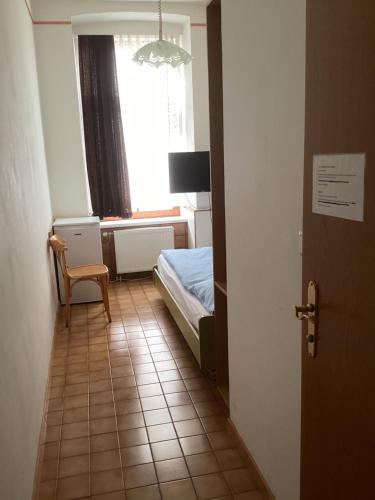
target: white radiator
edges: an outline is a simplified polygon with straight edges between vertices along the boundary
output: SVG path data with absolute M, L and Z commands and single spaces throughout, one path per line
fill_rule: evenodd
M 162 249 L 169 249 L 174 248 L 174 229 L 171 225 L 166 227 L 155 227 L 134 229 L 120 230 L 114 231 L 114 238 L 117 270 L 117 274 L 147 271 L 152 270 L 156 263 Z

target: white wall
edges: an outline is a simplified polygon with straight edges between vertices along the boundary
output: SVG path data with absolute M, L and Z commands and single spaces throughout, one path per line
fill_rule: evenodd
M 38 66 L 47 156 L 49 171 L 53 213 L 54 217 L 87 215 L 88 200 L 84 156 L 80 131 L 80 123 L 74 59 L 74 51 L 71 25 L 35 25 L 35 31 Z M 53 3 L 49 0 L 33 0 L 33 13 L 35 21 L 70 21 L 73 15 L 118 12 L 156 12 L 157 5 L 153 2 L 125 2 L 98 0 L 87 1 L 83 0 L 67 0 Z M 207 149 L 209 140 L 207 54 L 206 39 L 206 27 L 192 27 L 191 39 L 192 53 L 194 57 L 192 65 L 194 124 L 196 146 L 200 149 Z M 193 23 L 205 23 L 206 19 L 205 7 L 203 4 L 184 2 L 175 3 L 163 2 L 163 9 L 165 13 L 188 15 Z
M 225 162 L 227 244 L 230 390 L 231 417 L 273 492 L 277 500 L 299 500 L 299 485 L 301 340 L 300 323 L 293 318 L 292 306 L 301 300 L 301 259 L 298 246 L 298 232 L 302 224 L 302 186 L 304 145 L 305 0 L 236 0 L 222 0 Z
M 55 313 L 54 285 L 51 276 L 51 264 L 47 240 L 52 219 L 41 121 L 32 25 L 24 0 L 1 0 L 0 5 L 0 236 L 0 454 L 0 498 L 6 500 L 30 500 L 42 415 Z

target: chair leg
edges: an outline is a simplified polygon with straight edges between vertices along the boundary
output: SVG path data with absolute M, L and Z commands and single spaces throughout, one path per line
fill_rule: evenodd
M 111 323 L 111 318 L 110 311 L 108 293 L 108 276 L 105 276 L 101 278 L 101 285 L 103 300 L 109 323 L 110 321 Z
M 70 280 L 67 278 L 65 278 L 64 281 L 65 305 L 65 311 L 66 327 L 70 327 L 70 323 L 71 313 L 70 315 L 71 310 L 71 306 L 70 301 L 71 303 L 71 297 Z

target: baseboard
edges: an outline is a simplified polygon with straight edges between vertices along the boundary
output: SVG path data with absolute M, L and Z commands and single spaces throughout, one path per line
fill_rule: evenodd
M 227 422 L 227 429 L 228 431 L 236 442 L 247 465 L 249 469 L 252 474 L 257 485 L 258 489 L 265 500 L 276 500 L 273 494 L 255 461 L 243 440 L 239 434 L 233 422 L 228 417 Z
M 57 305 L 55 320 L 54 332 L 51 346 L 51 350 L 49 360 L 47 381 L 45 391 L 42 419 L 40 431 L 39 435 L 37 457 L 35 468 L 33 485 L 32 500 L 38 500 L 39 496 L 39 490 L 41 479 L 42 467 L 44 452 L 43 444 L 45 440 L 47 428 L 47 423 L 46 419 L 48 406 L 48 399 L 50 382 L 51 374 L 52 352 L 55 339 L 57 332 L 58 326 L 61 321 L 60 318 L 61 311 L 59 305 Z

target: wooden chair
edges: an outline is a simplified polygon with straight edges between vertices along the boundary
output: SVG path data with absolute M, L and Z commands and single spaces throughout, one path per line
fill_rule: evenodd
M 67 248 L 65 240 L 60 235 L 54 235 L 49 238 L 50 245 L 55 253 L 61 269 L 64 281 L 64 286 L 66 309 L 65 313 L 66 319 L 66 327 L 70 326 L 70 318 L 72 290 L 76 283 L 87 280 L 95 282 L 100 286 L 102 294 L 104 306 L 108 317 L 108 321 L 111 322 L 111 319 L 108 294 L 109 272 L 107 266 L 100 264 L 84 265 L 75 267 L 71 267 L 66 264 L 65 252 Z

